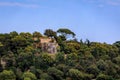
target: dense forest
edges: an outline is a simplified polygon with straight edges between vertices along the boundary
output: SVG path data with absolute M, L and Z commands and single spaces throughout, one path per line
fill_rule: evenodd
M 120 41 L 116 41 L 115 43 L 111 44 L 96 42 L 92 42 L 87 39 L 85 41 L 76 39 L 76 34 L 72 31 L 68 29 L 61 28 L 56 31 L 55 31 L 51 29 L 47 29 L 44 31 L 44 35 L 39 32 L 35 31 L 34 33 L 24 32 L 19 33 L 15 31 L 8 33 L 0 33 L 0 80 L 120 80 Z M 35 46 L 40 42 L 39 38 L 45 36 L 51 38 L 57 42 L 58 44 L 57 53 L 53 54 L 48 53 L 44 51 L 39 47 Z M 38 38 L 35 41 L 34 38 Z

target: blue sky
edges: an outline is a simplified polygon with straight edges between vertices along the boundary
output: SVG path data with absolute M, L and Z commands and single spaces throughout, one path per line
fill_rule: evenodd
M 59 29 L 60 28 L 68 28 L 75 32 L 77 36 L 78 40 L 82 38 L 83 40 L 88 39 L 91 41 L 104 42 L 110 43 L 110 44 L 115 42 L 116 41 L 120 40 L 120 0 L 0 0 L 0 33 L 8 33 L 12 31 L 23 32 L 31 32 L 38 31 L 42 33 L 44 32 L 44 30 L 49 28 L 55 30 Z

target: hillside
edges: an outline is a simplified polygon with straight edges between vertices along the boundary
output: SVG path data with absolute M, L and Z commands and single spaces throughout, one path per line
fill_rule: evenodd
M 92 42 L 87 39 L 86 40 L 86 41 L 76 39 L 76 34 L 72 31 L 68 29 L 64 29 L 62 28 L 55 31 L 51 29 L 47 29 L 44 31 L 44 35 L 43 35 L 39 32 L 30 33 L 28 32 L 23 32 L 19 33 L 15 31 L 8 33 L 0 33 L 0 80 L 94 80 L 119 80 L 120 78 L 120 41 L 116 41 L 115 43 L 111 44 L 96 42 Z M 54 47 L 54 44 L 53 45 L 49 45 L 49 43 L 55 43 L 55 46 L 57 43 L 57 47 Z M 49 52 L 49 50 L 53 50 L 56 49 L 55 53 L 51 52 Z M 45 42 L 45 39 L 49 39 L 47 40 Z M 42 41 L 41 39 L 42 36 Z M 42 47 L 41 45 L 42 42 Z

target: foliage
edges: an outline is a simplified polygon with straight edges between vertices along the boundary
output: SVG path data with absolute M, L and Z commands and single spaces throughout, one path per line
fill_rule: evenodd
M 25 71 L 22 77 L 24 80 L 27 80 L 25 79 L 30 80 L 36 80 L 37 79 L 35 75 L 35 74 L 32 73 L 27 71 L 26 73 Z
M 57 53 L 55 59 L 57 63 L 64 63 L 65 59 L 64 61 L 64 53 Z
M 33 34 L 33 37 L 38 37 L 36 38 L 42 37 L 42 34 L 39 32 L 35 31 Z
M 44 33 L 44 35 L 48 36 L 49 37 L 55 37 L 56 36 L 56 32 L 51 29 L 46 29 Z
M 84 42 L 82 39 L 79 41 L 75 38 L 71 38 L 76 36 L 74 32 L 68 29 L 62 28 L 55 31 L 51 29 L 46 29 L 44 35 L 43 35 L 39 32 L 30 33 L 28 32 L 24 32 L 18 33 L 15 31 L 8 33 L 3 33 L 5 34 L 0 33 L 0 80 L 119 80 L 120 78 L 120 41 L 116 41 L 114 44 L 110 44 L 97 42 L 92 42 L 87 39 Z M 40 38 L 42 37 L 50 37 L 55 40 L 58 44 L 60 48 L 60 49 L 57 54 L 44 53 L 42 52 L 42 48 L 40 42 Z
M 63 72 L 59 70 L 54 67 L 49 67 L 51 68 L 47 68 L 49 69 L 47 70 L 49 75 L 53 77 L 54 79 L 55 80 L 62 80 Z
M 98 75 L 99 71 L 97 67 L 95 66 L 97 65 L 92 65 L 86 68 L 86 72 L 89 74 L 93 74 L 94 76 L 95 79 L 97 75 Z
M 35 67 L 39 69 L 46 69 L 50 66 L 52 66 L 54 61 L 52 57 L 45 53 L 44 53 L 40 55 L 35 57 Z
M 27 53 L 20 53 L 17 58 L 17 67 L 18 65 L 21 70 L 22 68 L 22 71 L 29 69 L 29 67 L 33 65 L 33 54 L 29 52 Z
M 9 70 L 2 70 L 4 71 L 0 73 L 0 80 L 16 80 L 16 77 L 13 71 Z
M 51 76 L 46 73 L 42 73 L 44 74 L 41 74 L 41 80 L 54 80 Z
M 107 75 L 100 73 L 97 77 L 97 79 L 95 80 L 110 80 Z
M 67 36 L 68 35 L 72 35 L 72 37 L 75 37 L 75 33 L 70 30 L 65 28 L 60 28 L 62 29 L 58 29 L 57 32 L 65 36 L 66 38 Z
M 68 76 L 70 76 L 72 80 L 83 80 L 86 79 L 84 80 L 88 79 L 87 80 L 91 79 L 91 75 L 89 75 L 80 71 L 76 69 L 70 69 L 68 73 Z

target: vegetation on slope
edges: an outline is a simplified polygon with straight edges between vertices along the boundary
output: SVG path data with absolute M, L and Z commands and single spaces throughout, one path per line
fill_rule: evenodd
M 43 35 L 39 32 L 35 32 L 32 34 L 28 32 L 24 32 L 18 33 L 15 31 L 8 33 L 0 34 L 0 80 L 93 80 L 91 79 L 99 80 L 119 80 L 120 78 L 120 41 L 118 41 L 113 44 L 102 43 L 96 42 L 90 42 L 89 40 L 83 41 L 82 40 L 78 41 L 75 37 L 75 33 L 68 29 L 60 29 L 56 31 L 54 31 L 51 29 L 46 29 L 44 35 Z M 60 48 L 56 54 L 48 54 L 40 49 L 40 47 L 35 47 L 34 43 L 36 44 L 37 42 L 33 40 L 34 36 L 38 38 L 43 36 L 45 35 L 52 38 L 56 40 Z

